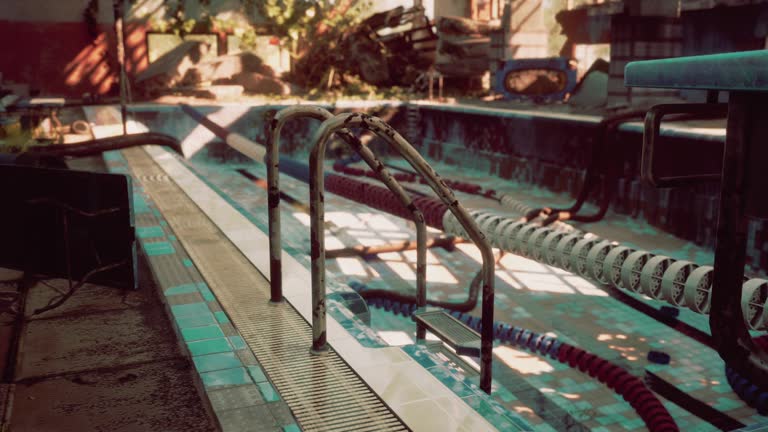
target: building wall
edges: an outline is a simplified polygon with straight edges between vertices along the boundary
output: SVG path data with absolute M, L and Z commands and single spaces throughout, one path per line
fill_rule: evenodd
M 0 39 L 3 43 L 3 54 L 0 58 L 0 69 L 4 80 L 30 84 L 31 89 L 46 94 L 76 94 L 84 92 L 106 93 L 113 84 L 113 61 L 108 52 L 108 45 L 115 39 L 110 35 L 108 20 L 112 13 L 110 0 L 101 0 L 94 33 L 90 34 L 83 20 L 83 13 L 89 0 L 65 0 L 54 2 L 39 0 L 5 0 L 0 10 Z
M 4 21 L 27 22 L 82 22 L 83 18 L 83 12 L 90 0 L 59 0 L 55 1 L 41 0 L 2 0 L 2 7 L 0 7 L 0 20 Z M 112 18 L 112 0 L 99 0 L 99 9 L 98 20 L 101 22 L 109 22 Z
M 434 17 L 449 16 L 469 17 L 471 12 L 470 9 L 470 4 L 469 0 L 434 0 Z
M 682 55 L 686 56 L 741 51 L 756 50 L 766 48 L 766 36 L 768 32 L 768 3 L 745 6 L 711 9 L 684 10 L 680 19 L 682 27 Z M 686 90 L 681 92 L 682 96 L 693 102 L 703 102 L 706 98 L 706 92 L 695 90 Z M 696 3 L 688 2 L 689 9 L 692 5 L 701 6 L 703 2 Z M 721 99 L 727 96 L 721 94 Z
M 629 88 L 624 85 L 624 72 L 627 64 L 633 61 L 649 60 L 662 58 L 679 57 L 682 51 L 682 40 L 679 19 L 661 16 L 642 16 L 621 14 L 612 16 L 610 51 L 610 60 L 608 87 L 608 106 L 621 106 L 629 104 L 639 106 L 664 98 L 673 98 L 679 95 L 679 91 L 666 89 L 638 88 Z
M 33 94 L 79 97 L 85 93 L 102 95 L 117 94 L 117 79 L 119 72 L 116 56 L 116 39 L 114 33 L 112 0 L 97 0 L 96 24 L 90 30 L 84 19 L 84 12 L 90 0 L 0 0 L 0 38 L 3 54 L 0 58 L 0 71 L 5 82 L 28 83 Z M 126 44 L 126 67 L 130 78 L 148 66 L 148 50 L 146 37 L 152 17 L 164 15 L 163 0 L 126 0 L 125 40 Z M 212 0 L 207 11 L 221 19 L 238 20 L 248 20 L 240 11 L 240 0 Z M 198 16 L 201 10 L 198 0 L 186 0 L 185 5 L 188 17 Z M 253 16 L 249 18 L 258 24 L 260 19 Z

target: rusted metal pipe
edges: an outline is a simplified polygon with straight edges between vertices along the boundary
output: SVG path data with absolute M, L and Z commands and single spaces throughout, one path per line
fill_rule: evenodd
M 282 297 L 282 277 L 280 261 L 281 250 L 279 196 L 279 142 L 281 130 L 286 121 L 294 118 L 307 117 L 322 120 L 333 118 L 333 114 L 320 107 L 298 105 L 281 110 L 273 117 L 268 135 L 267 158 L 269 217 L 271 286 L 272 301 L 280 301 Z M 414 204 L 412 199 L 377 158 L 371 150 L 347 130 L 340 128 L 335 131 L 366 163 L 373 170 L 378 173 L 379 178 L 395 195 L 411 213 L 417 232 L 417 291 L 426 293 L 426 225 L 424 215 Z M 312 352 L 319 353 L 327 351 L 325 328 L 325 286 L 324 282 L 325 270 L 324 253 L 321 262 L 317 259 L 315 237 L 311 235 L 311 266 L 313 271 L 312 286 L 313 310 L 313 339 Z M 322 297 L 315 292 L 319 287 L 316 282 L 315 269 L 319 264 L 322 270 Z M 310 181 L 310 215 L 314 214 L 317 200 L 313 194 Z M 424 338 L 426 332 L 422 329 L 417 329 L 417 338 Z M 419 299 L 420 308 L 426 306 L 426 295 Z M 324 229 L 320 228 L 321 241 L 324 241 Z M 321 183 L 324 176 L 321 162 L 320 169 Z M 310 176 L 312 176 L 312 158 L 310 158 Z M 324 158 L 324 146 L 320 157 Z M 322 301 L 314 302 L 321 297 Z M 321 243 L 323 251 L 325 243 Z M 320 219 L 324 218 L 321 212 Z
M 126 105 L 127 93 L 127 78 L 125 62 L 125 44 L 123 27 L 124 21 L 124 4 L 123 0 L 113 0 L 114 25 L 116 38 L 117 50 L 117 58 L 119 66 L 119 75 L 120 97 L 121 115 L 123 135 L 127 135 L 127 109 Z
M 331 250 L 326 251 L 326 258 L 353 257 L 380 254 L 378 253 L 399 252 L 417 249 L 417 244 L 407 239 L 407 241 L 371 246 L 357 246 Z M 426 243 L 426 248 L 439 247 L 448 249 L 453 248 L 455 244 L 465 242 L 465 240 L 457 237 L 441 237 L 428 239 Z
M 397 150 L 426 181 L 462 225 L 470 238 L 480 250 L 483 260 L 482 272 L 483 280 L 481 363 L 480 388 L 489 394 L 491 390 L 491 370 L 493 339 L 494 285 L 494 257 L 490 244 L 471 216 L 456 199 L 453 193 L 434 170 L 408 142 L 390 126 L 379 118 L 359 113 L 347 113 L 338 115 L 323 122 L 313 137 L 314 144 L 310 154 L 310 189 L 313 305 L 313 335 L 325 338 L 325 262 L 324 239 L 323 157 L 328 140 L 334 132 L 352 127 L 367 129 L 380 137 Z M 420 305 L 426 302 L 426 291 L 417 291 L 417 298 Z
M 19 157 L 57 157 L 61 156 L 80 157 L 95 155 L 107 151 L 117 150 L 142 145 L 157 145 L 166 147 L 180 155 L 183 155 L 181 145 L 177 139 L 168 135 L 152 132 L 116 136 L 91 140 L 74 144 L 39 146 L 32 146 L 27 149 L 25 153 L 20 154 Z
M 616 156 L 620 150 L 618 142 L 611 142 L 610 138 L 622 123 L 636 119 L 640 120 L 646 111 L 632 110 L 611 115 L 602 119 L 595 129 L 594 139 L 590 161 L 586 171 L 584 181 L 575 202 L 569 208 L 548 208 L 534 209 L 526 215 L 526 220 L 529 221 L 541 215 L 547 216 L 541 225 L 546 226 L 556 221 L 574 220 L 580 222 L 595 222 L 601 220 L 607 212 L 610 202 L 615 182 L 619 175 L 618 171 L 621 159 Z M 580 210 L 598 183 L 602 183 L 604 195 L 601 200 L 599 211 L 592 215 L 579 215 Z M 603 179 L 599 180 L 602 173 L 604 175 Z
M 687 116 L 710 117 L 726 117 L 728 104 L 710 103 L 701 104 L 665 104 L 653 106 L 647 113 L 644 122 L 645 132 L 643 136 L 643 141 L 641 165 L 641 178 L 655 187 L 673 187 L 694 184 L 704 181 L 718 181 L 720 177 L 720 172 L 691 175 L 663 176 L 656 173 L 654 167 L 659 159 L 660 148 L 659 144 L 660 138 L 661 122 L 664 116 L 672 114 L 683 114 Z

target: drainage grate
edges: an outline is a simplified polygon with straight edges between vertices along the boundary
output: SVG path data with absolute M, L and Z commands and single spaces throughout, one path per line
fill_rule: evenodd
M 407 427 L 334 351 L 319 357 L 310 354 L 311 334 L 309 324 L 288 304 L 273 305 L 269 303 L 269 283 L 264 277 L 199 209 L 173 181 L 142 181 L 144 189 L 151 196 L 225 310 L 253 352 L 305 431 L 408 431 Z M 122 151 L 137 179 L 159 179 L 165 172 L 141 149 L 129 149 Z

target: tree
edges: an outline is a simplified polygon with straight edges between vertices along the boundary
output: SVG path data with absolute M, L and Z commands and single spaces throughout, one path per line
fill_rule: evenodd
M 371 0 L 239 0 L 241 12 L 247 17 L 260 17 L 266 21 L 267 33 L 278 37 L 289 51 L 292 59 L 293 81 L 297 84 L 307 87 L 315 87 L 322 82 L 332 68 L 335 62 L 333 53 L 343 33 L 363 18 L 366 10 L 371 4 Z M 153 19 L 153 29 L 163 32 L 172 32 L 181 35 L 193 32 L 205 32 L 213 29 L 234 33 L 239 37 L 243 46 L 255 43 L 257 32 L 264 31 L 263 26 L 257 30 L 252 22 L 241 20 L 219 20 L 209 12 L 210 0 L 198 0 L 200 16 L 189 16 L 186 10 L 187 0 L 162 0 L 164 16 Z M 138 0 L 128 0 L 134 3 Z
M 370 0 L 242 0 L 248 10 L 254 10 L 269 22 L 271 32 L 282 39 L 285 45 L 289 47 L 293 61 L 293 82 L 308 87 L 314 87 L 321 84 L 335 63 L 334 53 L 338 43 L 345 31 L 362 19 L 364 11 L 370 6 Z

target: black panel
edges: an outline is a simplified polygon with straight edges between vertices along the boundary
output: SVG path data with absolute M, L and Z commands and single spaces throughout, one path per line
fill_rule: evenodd
M 126 264 L 93 276 L 89 281 L 114 286 L 136 288 L 137 277 L 135 236 L 130 178 L 124 175 L 7 165 L 0 165 L 0 266 L 53 277 L 67 277 L 65 228 L 68 227 L 69 251 L 72 278 L 78 280 L 94 269 L 123 260 Z

